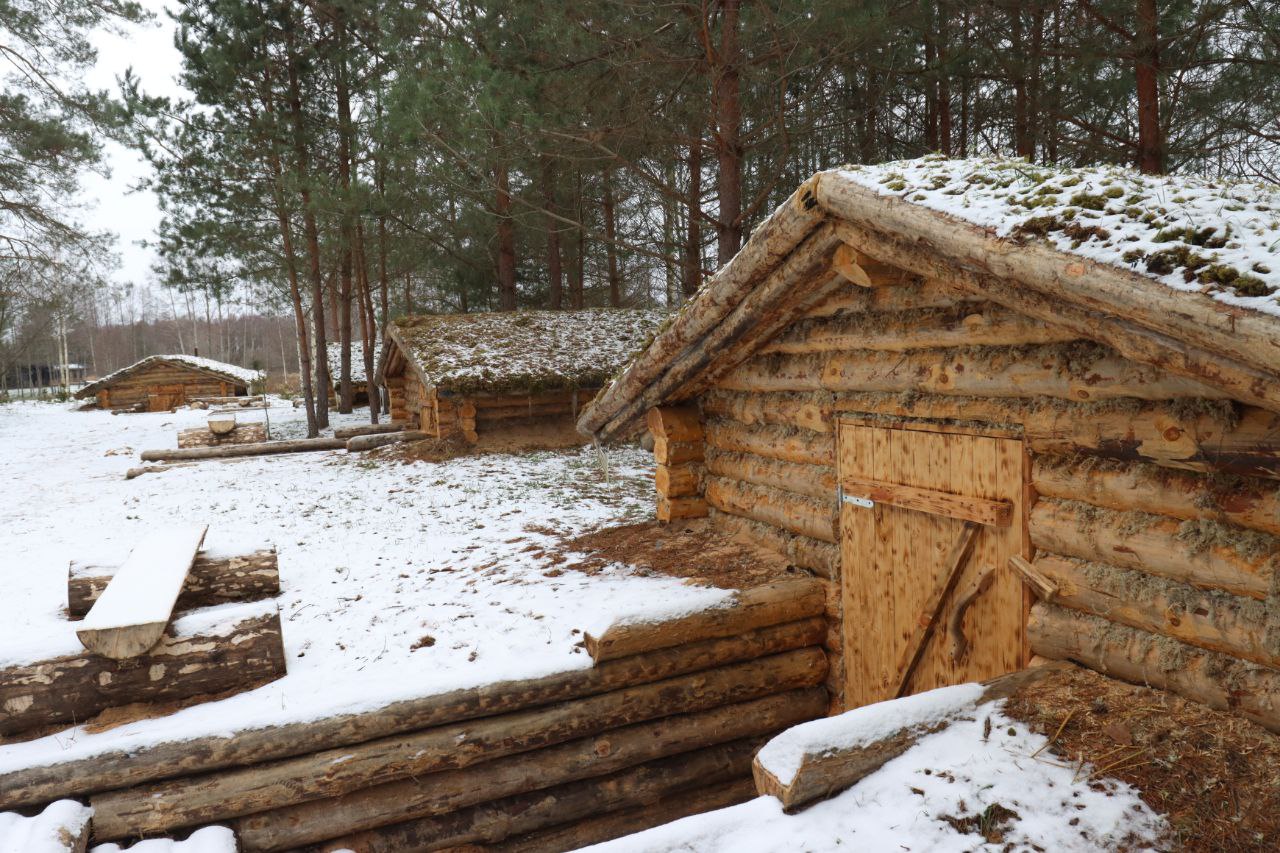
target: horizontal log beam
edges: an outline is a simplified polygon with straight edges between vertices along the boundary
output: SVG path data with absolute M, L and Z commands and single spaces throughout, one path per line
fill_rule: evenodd
M 278 612 L 263 613 L 262 606 L 246 605 L 254 615 L 186 632 L 179 622 L 176 634 L 168 630 L 148 653 L 121 662 L 86 652 L 33 663 L 0 668 L 0 735 L 10 735 L 45 726 L 83 721 L 108 708 L 142 702 L 166 702 L 210 694 L 249 690 L 285 675 L 285 661 Z M 0 777 L 0 795 L 7 803 L 32 801 L 26 792 L 6 789 L 7 779 Z M 72 793 L 78 789 L 78 780 L 67 780 L 62 787 Z
M 364 713 L 340 715 L 307 722 L 256 728 L 233 733 L 161 742 L 149 748 L 101 753 L 0 773 L 0 809 L 49 801 L 58 797 L 131 787 L 157 780 L 255 764 L 365 742 L 403 732 L 530 709 L 723 666 L 821 643 L 826 627 L 821 618 L 810 618 L 604 663 L 590 669 L 569 671 L 531 680 L 509 681 L 402 701 Z
M 721 511 L 738 515 L 778 527 L 793 533 L 833 544 L 838 543 L 839 521 L 837 503 L 833 494 L 824 500 L 816 499 L 770 487 L 756 485 L 724 477 L 712 476 L 707 478 L 704 494 L 709 505 Z
M 708 512 L 708 505 L 704 499 L 697 495 L 680 497 L 670 497 L 663 495 L 659 495 L 657 500 L 656 513 L 657 520 L 662 523 L 669 523 L 676 520 L 707 517 Z
M 144 461 L 173 461 L 207 459 L 249 457 L 329 450 L 345 449 L 347 443 L 341 439 L 321 438 L 288 440 L 251 444 L 169 450 L 165 449 L 143 451 L 140 458 Z
M 967 521 L 989 526 L 1006 527 L 1011 524 L 1013 507 L 1009 501 L 983 499 L 931 489 L 918 488 L 899 484 L 867 480 L 846 476 L 840 479 L 846 496 L 863 498 L 905 509 Z
M 702 441 L 703 431 L 700 414 L 696 406 L 687 405 L 685 406 L 667 406 L 650 408 L 646 416 L 646 425 L 655 438 L 661 437 L 670 442 L 693 442 Z
M 1280 732 L 1280 671 L 1247 663 L 1227 655 L 1204 650 L 1158 635 L 1109 622 L 1102 618 L 1039 602 L 1032 607 L 1027 626 L 1028 643 L 1035 654 L 1054 660 L 1073 660 L 1107 676 L 1170 691 L 1218 710 L 1233 711 L 1275 732 Z
M 1117 510 L 1131 510 L 1169 516 L 1183 520 L 1206 519 L 1217 520 L 1280 536 L 1280 484 L 1263 479 L 1235 478 L 1228 482 L 1194 473 L 1173 470 L 1142 462 L 1114 462 L 1091 466 L 1080 466 L 1071 458 L 1038 454 L 1033 461 L 1033 487 L 1038 494 L 1047 497 L 1084 501 L 1099 506 Z
M 982 297 L 959 290 L 947 283 L 936 279 L 927 280 L 915 275 L 914 281 L 890 288 L 863 289 L 850 287 L 838 289 L 824 298 L 807 311 L 805 317 L 812 318 L 875 312 L 885 313 L 934 308 L 948 308 L 968 302 L 982 302 Z
M 826 710 L 826 690 L 816 687 L 725 706 L 695 714 L 683 714 L 608 731 L 608 733 L 489 762 L 464 770 L 443 772 L 353 792 L 337 800 L 324 800 L 249 816 L 237 822 L 237 835 L 248 849 L 258 851 L 286 850 L 339 835 L 456 811 L 478 804 L 612 773 L 659 759 L 744 738 L 765 735 L 821 715 Z
M 712 508 L 710 514 L 712 524 L 718 529 L 735 536 L 739 536 L 785 556 L 795 565 L 810 570 L 821 578 L 834 579 L 839 577 L 840 561 L 839 549 L 835 545 L 784 531 L 776 527 Z
M 796 432 L 777 427 L 751 427 L 732 421 L 716 419 L 708 422 L 706 426 L 708 447 L 723 451 L 749 453 L 757 456 L 791 462 L 819 465 L 832 465 L 835 459 L 835 441 L 832 433 Z
M 819 500 L 833 501 L 837 490 L 836 472 L 833 466 L 791 462 L 744 453 L 717 450 L 713 449 L 706 455 L 706 469 L 709 474 L 755 485 L 779 489 Z
M 833 432 L 833 425 L 830 395 L 820 393 L 775 394 L 725 391 L 720 389 L 711 389 L 700 399 L 705 415 L 733 420 L 746 425 L 775 425 L 796 427 L 819 432 Z
M 660 496 L 670 499 L 694 496 L 699 493 L 702 470 L 702 466 L 696 463 L 686 463 L 679 465 L 657 465 L 655 473 L 655 486 Z
M 1280 656 L 1267 643 L 1268 619 L 1266 605 L 1253 600 L 1215 591 L 1199 591 L 1187 585 L 1135 571 L 1043 553 L 1032 564 L 1059 586 L 1055 604 L 1101 617 L 1110 621 L 1267 666 L 1280 669 Z
M 1182 523 L 1175 519 L 1132 512 L 1119 512 L 1100 520 L 1091 504 L 1046 499 L 1037 502 L 1030 515 L 1031 542 L 1039 549 L 1061 555 L 1138 570 L 1205 589 L 1215 589 L 1264 601 L 1271 587 L 1274 557 L 1280 554 L 1280 538 L 1269 552 L 1250 557 L 1228 544 L 1211 543 L 1199 548 L 1182 537 Z
M 820 615 L 823 611 L 824 590 L 822 583 L 807 579 L 794 579 L 775 582 L 737 592 L 724 606 L 708 608 L 686 616 L 658 621 L 624 621 L 612 625 L 598 634 L 585 634 L 585 645 L 593 660 L 598 663 L 713 638 L 729 636 L 771 625 L 785 623 Z

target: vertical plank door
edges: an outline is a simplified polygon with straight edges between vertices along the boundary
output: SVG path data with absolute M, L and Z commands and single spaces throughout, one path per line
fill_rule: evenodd
M 838 431 L 839 476 L 842 491 L 841 544 L 845 701 L 848 708 L 948 685 L 993 677 L 1024 666 L 1025 605 L 1022 583 L 1008 562 L 1011 556 L 1028 556 L 1025 535 L 1025 455 L 1021 439 L 999 435 L 971 434 L 948 427 L 875 425 L 843 418 Z

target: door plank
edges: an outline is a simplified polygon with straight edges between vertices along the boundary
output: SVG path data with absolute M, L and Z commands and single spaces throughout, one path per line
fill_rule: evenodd
M 944 564 L 942 582 L 936 585 L 924 609 L 920 612 L 912 635 L 898 666 L 898 681 L 895 697 L 904 696 L 912 676 L 932 636 L 948 597 L 957 584 L 972 549 L 980 527 L 976 522 L 966 521 Z
M 990 500 L 951 493 L 934 488 L 922 488 L 887 482 L 879 482 L 852 477 L 842 478 L 842 486 L 846 494 L 907 509 L 1000 527 L 1011 525 L 1013 505 L 1010 501 Z

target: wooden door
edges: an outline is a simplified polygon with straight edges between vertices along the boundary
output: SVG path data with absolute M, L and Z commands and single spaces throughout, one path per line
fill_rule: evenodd
M 152 412 L 159 412 L 171 410 L 185 403 L 185 386 L 178 384 L 153 386 L 148 395 L 148 410 Z
M 989 678 L 1024 666 L 1026 604 L 1020 579 L 1007 563 L 1012 555 L 1028 556 L 1025 516 L 1026 457 L 1021 439 L 1006 436 L 969 434 L 946 427 L 882 426 L 845 418 L 838 426 L 838 454 L 841 495 L 841 533 L 843 633 L 848 708 L 942 686 Z

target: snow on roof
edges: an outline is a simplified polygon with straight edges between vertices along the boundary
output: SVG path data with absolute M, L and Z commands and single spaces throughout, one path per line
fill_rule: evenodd
M 351 349 L 350 376 L 352 383 L 368 383 L 363 352 L 363 340 L 354 340 L 350 342 Z M 327 345 L 327 354 L 330 377 L 335 384 L 339 381 L 341 366 L 340 362 L 342 349 L 340 342 L 330 341 Z M 382 343 L 380 338 L 375 338 L 373 346 L 375 365 L 381 350 Z
M 222 376 L 238 383 L 247 385 L 262 378 L 261 372 L 198 356 L 183 354 L 165 354 L 148 356 L 132 364 L 111 373 L 83 387 L 75 396 L 80 397 L 90 396 L 103 387 L 128 374 L 154 363 L 165 361 L 173 362 Z
M 1021 159 L 950 159 L 935 154 L 918 159 L 842 168 L 836 171 L 864 187 L 992 229 L 997 236 L 1023 240 L 1043 239 L 1055 248 L 1150 276 L 1178 291 L 1204 293 L 1224 303 L 1280 316 L 1280 188 L 1270 185 L 1184 175 L 1152 176 L 1114 165 L 1071 168 L 1038 166 Z
M 536 311 L 435 315 L 402 318 L 393 324 L 390 333 L 421 373 L 425 382 L 442 390 L 457 392 L 505 392 L 589 388 L 602 386 L 616 370 L 649 341 L 669 315 L 662 309 L 586 309 L 574 311 Z

